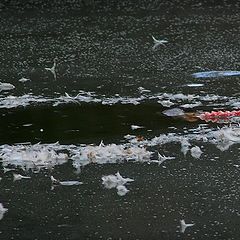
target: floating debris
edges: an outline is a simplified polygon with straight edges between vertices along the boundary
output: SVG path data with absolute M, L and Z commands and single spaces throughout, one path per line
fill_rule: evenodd
M 188 87 L 201 87 L 205 85 L 201 83 L 193 83 L 191 84 L 187 84 Z
M 45 70 L 49 71 L 53 74 L 54 78 L 55 81 L 56 79 L 56 72 L 57 58 L 54 58 L 53 62 L 54 62 L 53 66 L 50 68 L 45 68 Z
M 166 45 L 164 44 L 169 42 L 166 40 L 160 40 L 156 39 L 153 35 L 152 38 L 154 42 L 154 46 L 152 48 L 154 51 L 158 46 L 162 45 L 164 46 Z
M 0 81 L 0 91 L 6 91 L 11 90 L 15 88 L 15 86 L 9 83 L 1 83 Z
M 41 169 L 51 169 L 57 165 L 65 163 L 70 159 L 72 160 L 72 165 L 79 173 L 81 167 L 93 163 L 97 164 L 116 163 L 125 161 L 146 162 L 156 161 L 161 164 L 162 160 L 169 157 L 158 155 L 159 160 L 154 160 L 153 156 L 156 151 L 154 147 L 172 143 L 181 145 L 181 151 L 185 156 L 190 149 L 193 157 L 199 158 L 203 151 L 197 146 L 191 148 L 192 142 L 199 142 L 212 144 L 222 151 L 226 151 L 232 145 L 240 142 L 240 127 L 236 126 L 223 126 L 225 127 L 215 129 L 203 128 L 198 127 L 190 132 L 162 134 L 149 139 L 141 136 L 126 135 L 124 141 L 128 141 L 123 144 L 103 144 L 103 141 L 98 145 L 60 145 L 59 143 L 47 144 L 30 144 L 0 145 L 0 159 L 2 159 L 2 163 L 3 171 L 11 171 L 19 167 L 24 171 L 31 169 L 37 172 Z M 12 168 L 7 168 L 9 164 Z
M 194 73 L 191 75 L 195 78 L 212 78 L 223 77 L 234 76 L 238 76 L 240 75 L 240 71 L 207 71 L 205 72 L 200 72 Z
M 185 220 L 180 220 L 180 232 L 183 233 L 185 232 L 186 228 L 194 226 L 196 224 L 187 224 L 186 225 Z
M 102 184 L 103 184 L 105 188 L 109 189 L 114 188 L 120 185 L 125 185 L 126 183 L 134 181 L 133 179 L 129 178 L 124 178 L 121 176 L 119 172 L 118 171 L 115 175 L 111 175 L 103 176 L 102 179 Z
M 192 158 L 193 157 L 199 159 L 202 153 L 203 153 L 199 147 L 197 146 L 193 147 L 192 147 L 190 151 L 191 151 Z
M 20 96 L 8 96 L 0 97 L 0 108 L 12 108 L 23 107 L 41 104 L 47 104 L 55 107 L 64 104 L 74 103 L 78 104 L 83 103 L 98 103 L 103 105 L 126 104 L 138 105 L 142 102 L 147 101 L 156 101 L 161 104 L 165 105 L 167 107 L 171 105 L 182 105 L 186 104 L 198 106 L 199 102 L 200 103 L 205 106 L 212 105 L 212 100 L 217 104 L 221 104 L 224 102 L 225 107 L 226 106 L 236 107 L 240 106 L 239 100 L 235 97 L 212 95 L 205 95 L 201 96 L 197 95 L 171 94 L 167 93 L 147 94 L 147 93 L 138 97 L 107 97 L 104 95 L 97 95 L 93 92 L 80 91 L 76 96 L 70 96 L 67 92 L 65 95 L 56 97 L 36 96 L 29 94 L 24 95 Z
M 3 166 L 3 170 L 4 174 L 10 171 L 14 171 L 16 169 L 12 169 L 4 167 Z
M 151 160 L 151 162 L 155 162 L 159 164 L 157 165 L 160 165 L 167 160 L 175 159 L 175 157 L 167 157 L 164 155 L 162 155 L 158 152 L 157 151 L 158 156 L 158 160 Z
M 159 99 L 158 104 L 159 102 L 162 106 L 166 107 L 170 107 L 175 104 L 169 100 L 165 100 L 161 101 Z
M 189 143 L 188 139 L 184 138 L 182 138 L 181 142 L 180 140 L 181 146 L 181 151 L 184 155 L 185 157 L 187 153 L 190 149 L 191 144 Z
M 144 93 L 151 92 L 151 91 L 142 87 L 139 87 L 138 89 L 140 93 Z
M 145 127 L 142 126 L 134 125 L 131 125 L 131 129 L 134 130 L 140 129 Z
M 83 182 L 77 181 L 60 181 L 56 179 L 52 176 L 50 178 L 52 182 L 52 184 L 57 185 L 68 186 L 79 185 L 83 184 Z
M 56 153 L 55 150 L 51 149 L 53 147 L 56 147 L 56 145 L 54 146 L 54 144 L 46 146 L 40 144 L 36 144 L 34 145 L 14 145 L 12 146 L 8 145 L 4 145 L 0 147 L 1 152 L 0 157 L 3 161 L 3 167 L 5 167 L 9 164 L 17 166 L 22 167 L 23 170 L 35 169 L 35 171 L 39 171 L 42 168 L 51 168 L 55 166 L 56 165 L 64 163 L 68 160 L 68 158 L 67 154 L 61 153 Z
M 167 116 L 173 117 L 177 116 L 181 116 L 185 114 L 183 110 L 179 108 L 173 108 L 171 109 L 170 109 L 163 111 L 163 114 Z
M 115 175 L 111 175 L 103 176 L 102 179 L 102 184 L 103 184 L 105 188 L 110 189 L 115 188 L 117 189 L 117 193 L 119 196 L 123 196 L 126 195 L 129 190 L 124 186 L 126 183 L 134 181 L 133 179 L 129 178 L 123 178 L 118 171 Z
M 28 176 L 24 176 L 20 174 L 17 174 L 13 173 L 13 181 L 18 181 L 22 179 L 29 179 L 32 178 Z
M 22 82 L 26 82 L 31 80 L 29 78 L 25 78 L 23 77 L 17 81 Z
M 179 107 L 186 108 L 192 108 L 197 107 L 202 105 L 202 103 L 200 102 L 197 102 L 189 104 L 184 104 Z
M 129 191 L 124 185 L 119 185 L 115 188 L 117 188 L 117 193 L 119 196 L 123 196 L 127 194 Z
M 3 215 L 9 210 L 6 208 L 4 208 L 2 203 L 0 203 L 0 220 L 3 220 L 1 219 L 5 216 Z

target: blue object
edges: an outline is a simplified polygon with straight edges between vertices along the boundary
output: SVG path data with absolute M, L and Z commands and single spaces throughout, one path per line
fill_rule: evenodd
M 240 71 L 208 71 L 206 72 L 200 72 L 194 73 L 191 75 L 195 78 L 210 78 L 219 77 L 232 76 L 236 76 L 240 75 Z

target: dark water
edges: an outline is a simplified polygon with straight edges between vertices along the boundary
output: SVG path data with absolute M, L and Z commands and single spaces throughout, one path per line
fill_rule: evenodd
M 1 162 L 0 201 L 7 210 L 0 222 L 0 239 L 201 239 L 239 239 L 239 152 L 238 145 L 240 141 L 238 125 L 207 123 L 201 121 L 190 123 L 183 120 L 165 116 L 162 111 L 178 106 L 186 112 L 238 109 L 240 104 L 239 93 L 239 77 L 226 71 L 239 71 L 239 36 L 240 24 L 239 5 L 225 3 L 198 3 L 190 5 L 186 2 L 167 4 L 163 9 L 158 1 L 143 4 L 138 8 L 130 4 L 117 6 L 110 2 L 92 7 L 90 3 L 82 9 L 37 10 L 25 11 L 10 5 L 0 11 L 0 83 L 12 83 L 16 88 L 9 90 L 0 89 L 0 154 Z M 123 176 L 135 179 L 125 185 L 129 191 L 125 196 L 119 196 L 116 189 L 105 189 L 101 177 L 118 172 Z M 75 180 L 82 181 L 82 185 L 52 187 L 50 175 L 62 181 Z M 195 78 L 193 73 L 218 71 L 224 74 Z M 185 233 L 180 232 L 180 219 L 196 224 L 186 229 Z M 152 36 L 169 42 L 154 49 Z M 32 177 L 13 182 L 13 172 Z M 53 58 L 57 58 L 56 77 L 46 69 L 53 67 Z M 172 159 L 157 164 L 158 153 Z M 5 167 L 13 170 L 4 172 Z M 134 126 L 142 127 L 135 130 Z

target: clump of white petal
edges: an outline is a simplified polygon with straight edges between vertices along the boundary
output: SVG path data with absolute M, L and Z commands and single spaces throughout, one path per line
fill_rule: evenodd
M 193 157 L 197 159 L 199 159 L 202 153 L 203 153 L 201 149 L 197 146 L 193 146 L 195 147 L 192 147 L 190 151 L 191 151 L 192 158 Z
M 49 147 L 40 144 L 36 144 L 34 145 L 18 145 L 14 146 L 6 145 L 2 146 L 0 157 L 3 161 L 3 167 L 5 167 L 10 164 L 13 165 L 21 167 L 24 170 L 34 169 L 34 170 L 38 171 L 42 168 L 51 168 L 55 166 L 56 165 L 61 164 L 67 161 L 69 159 L 68 158 L 67 154 L 59 153 L 58 153 L 52 149 L 50 144 Z
M 71 158 L 76 162 L 82 163 L 80 164 L 82 165 L 86 165 L 90 163 L 97 163 L 101 164 L 106 163 L 115 163 L 119 161 L 129 160 L 142 161 L 147 161 L 149 160 L 152 153 L 147 150 L 143 147 L 135 146 L 127 146 L 123 144 L 118 145 L 116 144 L 110 144 L 102 146 L 102 145 L 97 146 L 93 146 L 89 145 L 81 148 L 81 150 L 76 152 Z
M 229 149 L 229 147 L 235 143 L 240 143 L 240 128 L 238 127 L 224 127 L 220 129 L 219 129 L 216 131 L 212 132 L 212 138 L 213 136 L 212 143 L 213 143 L 222 151 Z
M 130 191 L 124 186 L 126 183 L 134 181 L 133 179 L 129 178 L 123 178 L 118 171 L 115 175 L 107 175 L 102 177 L 102 184 L 103 184 L 105 188 L 109 189 L 116 188 L 118 190 L 117 193 L 118 195 L 123 196 L 128 192 Z
M 123 196 L 127 194 L 129 191 L 124 185 L 121 185 L 117 186 L 117 193 L 119 196 Z
M 15 86 L 9 83 L 1 83 L 0 81 L 0 91 L 6 91 L 11 90 L 15 88 Z

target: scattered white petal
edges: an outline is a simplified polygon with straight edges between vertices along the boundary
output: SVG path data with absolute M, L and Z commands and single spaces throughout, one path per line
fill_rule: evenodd
M 196 224 L 187 224 L 186 225 L 185 220 L 180 220 L 180 232 L 183 233 L 184 233 L 187 227 L 191 227 L 195 225 Z
M 160 165 L 167 160 L 175 159 L 175 157 L 166 157 L 165 155 L 161 155 L 158 151 L 158 160 L 151 160 L 151 162 L 155 162 L 159 164 Z
M 25 82 L 30 81 L 30 79 L 22 77 L 22 78 L 17 81 L 21 82 Z
M 0 203 L 0 219 L 1 221 L 4 215 L 8 210 L 7 208 L 4 208 L 2 203 Z
M 191 84 L 187 84 L 188 87 L 201 87 L 205 85 L 203 84 L 197 83 L 193 84 L 195 83 Z
M 117 179 L 118 181 L 118 185 L 123 185 L 127 183 L 128 182 L 133 182 L 134 180 L 130 178 L 124 178 L 120 175 L 119 170 L 116 174 Z
M 65 186 L 82 185 L 83 183 L 84 182 L 76 181 L 60 181 L 59 184 Z
M 53 75 L 55 81 L 56 79 L 56 72 L 57 58 L 54 58 L 53 62 L 54 62 L 53 66 L 50 68 L 45 68 L 45 70 L 50 71 Z
M 18 174 L 13 173 L 13 181 L 17 181 L 23 179 L 29 179 L 32 177 L 25 176 Z
M 166 46 L 164 44 L 168 42 L 167 40 L 157 40 L 153 35 L 152 38 L 154 42 L 154 46 L 152 48 L 154 51 L 158 46 L 162 45 Z
M 143 87 L 139 87 L 138 89 L 140 93 L 148 92 L 152 92 L 151 91 L 144 88 Z
M 83 184 L 82 182 L 78 181 L 60 181 L 53 177 L 53 176 L 49 177 L 51 178 L 52 184 L 56 185 L 71 186 L 75 185 L 79 185 Z
M 131 125 L 131 129 L 134 130 L 144 128 L 143 126 Z

